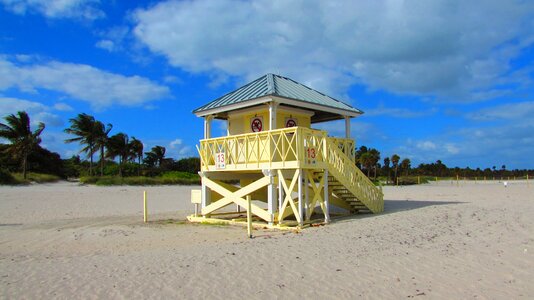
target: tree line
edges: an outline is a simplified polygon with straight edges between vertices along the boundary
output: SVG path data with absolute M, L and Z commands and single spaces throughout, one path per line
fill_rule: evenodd
M 69 119 L 70 126 L 63 131 L 72 136 L 64 141 L 68 143 L 78 143 L 81 147 L 80 154 L 85 154 L 86 160 L 81 159 L 78 154 L 68 159 L 61 159 L 60 155 L 41 147 L 41 135 L 45 128 L 45 124 L 39 123 L 36 130 L 32 130 L 29 115 L 24 111 L 20 111 L 15 114 L 11 114 L 5 117 L 5 123 L 0 123 L 0 138 L 8 140 L 10 144 L 0 144 L 0 168 L 12 172 L 21 171 L 25 180 L 28 170 L 57 175 L 61 177 L 98 176 L 110 175 L 127 176 L 155 176 L 167 171 L 177 171 L 193 173 L 198 173 L 200 166 L 200 160 L 194 157 L 181 159 L 177 161 L 166 157 L 166 147 L 157 145 L 144 153 L 144 146 L 141 140 L 122 132 L 111 135 L 113 126 L 97 120 L 92 116 L 84 113 L 79 114 L 74 118 Z M 95 155 L 97 160 L 95 165 Z
M 5 117 L 5 123 L 0 123 L 0 138 L 8 140 L 10 144 L 0 144 L 0 171 L 5 170 L 13 172 L 20 171 L 25 179 L 28 170 L 55 175 L 62 177 L 97 176 L 113 175 L 124 176 L 156 176 L 168 171 L 178 171 L 196 173 L 200 170 L 200 158 L 193 157 L 177 160 L 165 157 L 167 148 L 157 145 L 145 152 L 144 146 L 141 140 L 122 132 L 111 135 L 113 126 L 97 120 L 92 116 L 84 113 L 79 114 L 74 118 L 69 119 L 70 126 L 63 131 L 72 136 L 64 141 L 68 143 L 78 143 L 81 147 L 80 154 L 85 154 L 86 160 L 81 159 L 78 154 L 68 159 L 61 159 L 60 155 L 50 151 L 40 146 L 42 133 L 45 129 L 45 124 L 39 122 L 36 129 L 32 130 L 29 115 L 24 111 L 20 111 L 15 114 L 11 114 Z M 381 161 L 381 154 L 377 149 L 361 146 L 355 150 L 355 163 L 370 179 L 376 180 L 381 177 L 389 181 L 396 182 L 400 176 L 473 177 L 504 177 L 534 175 L 533 170 L 508 170 L 505 165 L 473 169 L 469 168 L 447 167 L 441 160 L 431 163 L 422 163 L 413 168 L 409 158 L 401 158 L 398 154 L 394 154 L 390 157 L 384 157 Z M 98 166 L 98 173 L 94 170 Z M 97 160 L 95 166 L 95 155 Z
M 484 178 L 482 177 L 493 178 L 522 177 L 527 174 L 534 175 L 534 170 L 520 169 L 508 170 L 505 165 L 488 167 L 483 169 L 479 168 L 473 169 L 469 167 L 462 168 L 456 167 L 447 167 L 441 160 L 431 163 L 421 163 L 416 167 L 412 167 L 410 158 L 406 158 L 402 159 L 398 154 L 394 154 L 389 157 L 385 157 L 381 161 L 381 154 L 377 149 L 361 146 L 355 150 L 355 163 L 370 179 L 377 180 L 381 177 L 391 182 L 396 182 L 399 177 L 404 176 L 421 176 L 444 177 L 453 177 Z

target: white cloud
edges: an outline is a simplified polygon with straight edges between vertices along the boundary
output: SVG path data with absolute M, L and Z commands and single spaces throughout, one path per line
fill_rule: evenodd
M 169 145 L 171 149 L 175 149 L 179 147 L 178 146 L 182 145 L 182 140 L 180 139 L 175 139 L 175 140 L 169 143 Z
M 378 107 L 370 109 L 365 110 L 365 116 L 384 116 L 402 118 L 416 118 L 429 116 L 434 114 L 438 111 L 435 108 L 422 111 L 417 111 L 404 108 L 399 108 L 387 107 L 382 104 L 381 103 Z
M 100 40 L 94 45 L 99 48 L 104 49 L 110 52 L 114 52 L 116 49 L 115 44 L 114 42 L 110 40 L 104 39 L 105 40 Z
M 170 95 L 168 87 L 161 85 L 146 78 L 138 76 L 126 76 L 98 69 L 89 65 L 66 63 L 55 61 L 37 64 L 23 65 L 17 65 L 6 59 L 0 58 L 0 91 L 15 87 L 22 91 L 36 93 L 40 89 L 47 89 L 65 94 L 77 100 L 89 102 L 94 109 L 102 109 L 115 104 L 127 106 L 138 106 Z
M 513 120 L 516 122 L 533 121 L 534 111 L 534 101 L 527 101 L 525 102 L 513 103 L 486 108 L 476 111 L 467 115 L 469 119 L 480 121 L 507 120 Z
M 133 13 L 135 37 L 153 52 L 165 56 L 172 65 L 188 71 L 214 73 L 217 80 L 233 76 L 249 80 L 267 72 L 284 74 L 320 90 L 335 95 L 344 94 L 350 85 L 362 83 L 373 89 L 385 89 L 392 92 L 429 96 L 452 101 L 479 101 L 495 96 L 494 85 L 505 81 L 523 86 L 531 82 L 530 77 L 510 72 L 509 62 L 533 42 L 534 5 L 527 1 L 486 1 L 482 2 L 462 1 L 439 1 L 423 2 L 397 1 L 261 1 L 201 0 L 197 1 L 166 1 Z
M 436 144 L 430 141 L 421 141 L 416 144 L 417 148 L 424 150 L 432 150 L 436 149 Z
M 29 12 L 41 14 L 48 18 L 54 19 L 65 18 L 74 18 L 92 20 L 104 17 L 105 15 L 103 11 L 97 8 L 99 0 L 0 0 L 0 3 L 4 5 L 5 8 L 17 14 L 23 15 Z
M 70 106 L 68 104 L 62 103 L 57 103 L 53 106 L 55 110 L 62 111 L 73 111 L 74 109 Z
M 22 99 L 12 98 L 4 98 L 0 97 L 0 117 L 3 118 L 10 114 L 15 114 L 19 111 L 26 111 L 30 118 L 32 125 L 36 125 L 40 122 L 45 123 L 49 127 L 59 127 L 64 125 L 62 118 L 55 114 L 50 112 L 50 108 L 40 103 Z

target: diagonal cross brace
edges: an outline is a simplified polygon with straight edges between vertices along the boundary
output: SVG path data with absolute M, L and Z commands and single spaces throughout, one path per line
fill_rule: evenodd
M 229 204 L 234 203 L 245 209 L 247 208 L 247 201 L 243 197 L 250 194 L 259 189 L 271 183 L 271 177 L 266 176 L 234 192 L 230 191 L 217 182 L 206 177 L 203 177 L 202 180 L 207 187 L 208 187 L 213 191 L 223 196 L 223 198 L 209 205 L 202 209 L 202 214 L 204 215 L 208 214 Z M 269 213 L 256 205 L 252 204 L 252 213 L 270 223 L 271 218 Z

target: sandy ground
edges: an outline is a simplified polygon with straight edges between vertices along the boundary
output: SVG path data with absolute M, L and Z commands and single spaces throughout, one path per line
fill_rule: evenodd
M 505 189 L 502 183 L 461 183 L 459 187 L 448 182 L 418 186 L 385 188 L 386 207 L 384 214 L 355 216 L 339 219 L 327 226 L 306 229 L 300 233 L 257 231 L 254 239 L 246 239 L 246 229 L 239 227 L 184 224 L 161 221 L 170 218 L 181 220 L 193 210 L 189 200 L 189 189 L 198 187 L 96 187 L 65 183 L 19 187 L 0 187 L 0 298 L 40 298 L 84 299 L 99 298 L 212 298 L 216 299 L 237 298 L 271 299 L 275 297 L 295 299 L 350 298 L 390 299 L 411 298 L 452 299 L 534 299 L 534 183 L 530 187 L 524 182 L 512 182 Z M 148 190 L 152 223 L 142 224 L 142 192 Z

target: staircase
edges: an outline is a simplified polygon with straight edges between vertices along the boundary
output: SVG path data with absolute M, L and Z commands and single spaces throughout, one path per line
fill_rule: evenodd
M 341 199 L 351 206 L 354 212 L 364 212 L 369 211 L 373 213 L 377 213 L 382 212 L 384 207 L 383 194 L 380 188 L 376 187 L 359 168 L 357 168 L 352 160 L 337 147 L 338 146 L 327 138 L 323 160 L 327 162 L 329 175 L 328 178 L 328 184 L 332 189 L 332 193 L 337 197 Z

